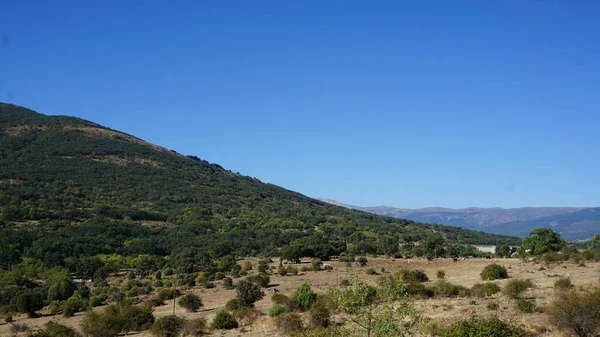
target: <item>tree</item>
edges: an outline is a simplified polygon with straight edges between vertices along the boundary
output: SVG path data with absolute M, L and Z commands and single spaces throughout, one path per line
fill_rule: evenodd
M 211 325 L 213 329 L 233 329 L 238 327 L 238 323 L 234 316 L 229 313 L 225 310 L 221 309 L 223 310 L 218 311 L 215 316 Z
M 309 309 L 316 299 L 317 294 L 313 292 L 309 284 L 304 282 L 293 294 L 293 301 L 299 306 L 300 310 L 305 311 Z
M 18 295 L 16 303 L 17 309 L 19 312 L 26 313 L 31 317 L 33 317 L 36 311 L 43 308 L 43 300 L 41 296 L 38 292 L 34 291 L 29 291 Z
M 586 246 L 587 250 L 595 252 L 600 252 L 600 234 L 596 234 L 592 239 L 587 242 Z
M 529 236 L 523 238 L 522 246 L 519 249 L 519 255 L 538 255 L 549 252 L 559 252 L 565 245 L 565 241 L 561 238 L 559 234 L 547 228 L 537 228 L 530 231 Z
M 202 299 L 198 296 L 190 293 L 185 295 L 180 299 L 178 303 L 188 311 L 191 312 L 196 312 L 199 308 L 203 306 Z
M 237 299 L 243 302 L 244 305 L 251 307 L 257 301 L 264 297 L 264 294 L 259 285 L 245 280 L 240 280 L 236 287 L 237 289 Z
M 505 243 L 498 244 L 496 247 L 495 252 L 496 256 L 501 257 L 510 257 L 511 253 L 511 251 L 510 247 L 507 242 L 503 242 Z
M 425 256 L 430 259 L 436 257 L 442 256 L 444 253 L 444 248 L 445 240 L 441 233 L 434 233 L 429 235 L 421 242 L 421 246 L 424 251 Z

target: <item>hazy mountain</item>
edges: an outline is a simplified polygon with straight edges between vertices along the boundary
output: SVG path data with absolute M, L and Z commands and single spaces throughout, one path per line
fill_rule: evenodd
M 364 207 L 349 205 L 330 199 L 319 199 L 323 201 L 345 207 L 388 216 L 408 219 L 419 222 L 443 224 L 507 235 L 524 236 L 532 229 L 538 227 L 549 227 L 559 232 L 565 238 L 571 240 L 588 238 L 600 232 L 600 208 L 554 207 L 530 207 L 506 209 L 502 208 L 479 208 L 475 207 L 459 209 L 454 209 L 435 207 L 414 209 L 398 208 L 387 206 Z

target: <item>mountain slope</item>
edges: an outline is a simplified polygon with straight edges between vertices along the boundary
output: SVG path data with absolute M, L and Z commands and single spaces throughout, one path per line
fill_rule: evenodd
M 328 199 L 319 199 L 323 201 L 348 208 L 360 210 L 380 215 L 409 219 L 417 222 L 436 223 L 490 232 L 516 236 L 526 236 L 531 229 L 539 227 L 553 227 L 566 239 L 585 239 L 600 231 L 600 220 L 593 208 L 559 207 L 530 207 L 506 209 L 502 208 L 476 208 L 452 209 L 437 207 L 414 209 L 395 208 L 387 206 L 363 207 L 344 204 L 340 202 Z
M 421 224 L 406 220 L 379 216 L 328 204 L 270 184 L 229 171 L 192 156 L 184 156 L 129 135 L 78 118 L 59 116 L 45 116 L 16 105 L 0 104 L 0 226 L 6 228 L 26 228 L 30 231 L 6 231 L 2 233 L 22 255 L 35 257 L 57 264 L 69 256 L 118 253 L 164 255 L 182 247 L 212 247 L 217 243 L 223 243 L 229 253 L 276 255 L 279 248 L 294 244 L 303 247 L 314 247 L 309 253 L 316 255 L 339 253 L 353 243 L 360 244 L 364 252 L 376 252 L 387 238 L 411 242 L 440 232 L 449 242 L 460 238 L 466 243 L 492 243 L 504 241 L 505 237 L 451 227 Z

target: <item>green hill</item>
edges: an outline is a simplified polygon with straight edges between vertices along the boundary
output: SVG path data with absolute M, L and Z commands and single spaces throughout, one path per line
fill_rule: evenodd
M 519 239 L 445 226 L 421 224 L 406 220 L 375 215 L 328 204 L 285 189 L 233 172 L 193 156 L 185 156 L 146 142 L 133 136 L 73 117 L 43 115 L 22 107 L 0 103 L 0 247 L 0 260 L 7 261 L 28 257 L 40 259 L 47 265 L 63 265 L 72 258 L 102 254 L 136 255 L 145 254 L 165 256 L 191 246 L 210 252 L 215 258 L 226 254 L 276 256 L 282 247 L 285 252 L 325 258 L 346 251 L 358 253 L 395 253 L 398 249 L 398 243 L 419 241 L 440 233 L 447 242 L 494 244 L 506 240 L 517 243 Z

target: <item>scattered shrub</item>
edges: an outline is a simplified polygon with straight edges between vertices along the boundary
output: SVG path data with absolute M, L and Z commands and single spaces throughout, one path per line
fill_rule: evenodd
M 288 265 L 287 269 L 287 273 L 291 273 L 293 275 L 298 275 L 298 269 L 296 267 L 290 266 Z
M 468 289 L 462 286 L 453 284 L 446 281 L 438 281 L 434 286 L 435 295 L 445 297 L 458 297 L 456 296 L 464 297 L 469 295 L 470 293 Z
M 157 300 L 162 303 L 163 302 L 174 298 L 180 295 L 180 293 L 178 289 L 169 288 L 165 288 L 165 289 L 160 290 L 158 294 L 157 295 Z
M 182 330 L 182 337 L 195 337 L 204 335 L 207 331 L 207 324 L 205 318 L 195 318 L 185 322 L 184 326 Z
M 228 277 L 224 277 L 222 281 L 222 284 L 225 289 L 234 289 L 233 282 L 232 278 Z
M 308 283 L 304 283 L 294 292 L 293 296 L 293 300 L 298 306 L 300 310 L 305 311 L 309 309 L 316 299 L 317 295 L 312 290 Z
M 29 330 L 29 326 L 27 324 L 23 323 L 12 323 L 10 327 L 10 332 L 15 336 L 17 336 L 19 333 L 28 331 Z
M 235 317 L 225 310 L 219 310 L 215 316 L 211 325 L 213 329 L 233 329 L 238 327 L 239 325 Z
M 499 305 L 496 301 L 488 303 L 487 308 L 492 311 L 494 311 L 499 309 Z
M 441 333 L 441 337 L 462 337 L 466 336 L 473 337 L 532 337 L 533 335 L 521 327 L 510 324 L 503 321 L 496 317 L 483 318 L 477 317 L 472 317 L 472 318 L 456 322 L 447 328 Z
M 376 270 L 373 268 L 367 268 L 365 271 L 366 274 L 369 275 L 376 275 Z
M 239 309 L 245 306 L 244 302 L 237 298 L 230 300 L 225 305 L 226 310 L 230 311 L 234 311 Z
M 300 317 L 297 313 L 285 313 L 275 317 L 275 323 L 278 330 L 284 333 L 289 333 L 295 331 L 301 330 L 303 327 L 302 321 Z
M 280 276 L 286 276 L 288 272 L 288 269 L 286 267 L 282 266 L 281 265 L 278 269 L 278 272 Z
M 177 337 L 184 327 L 186 320 L 183 318 L 173 315 L 169 315 L 156 320 L 152 327 L 151 332 L 154 336 L 161 337 Z
M 192 294 L 187 294 L 180 298 L 179 302 L 178 302 L 180 306 L 184 307 L 188 312 L 196 312 L 199 308 L 203 306 L 203 304 L 201 298 L 196 295 Z
M 472 295 L 480 297 L 491 296 L 501 291 L 501 289 L 499 285 L 495 283 L 489 282 L 485 282 L 487 283 L 476 283 L 471 289 L 471 293 Z
M 326 306 L 320 301 L 317 301 L 310 309 L 309 313 L 310 323 L 313 328 L 318 327 L 328 328 L 330 321 L 330 313 Z
M 246 306 L 253 306 L 254 303 L 264 297 L 264 294 L 258 284 L 243 280 L 238 283 L 236 288 L 237 292 L 237 298 Z
M 445 271 L 440 269 L 436 273 L 437 278 L 440 279 L 445 279 L 446 274 Z
M 573 285 L 570 278 L 560 278 L 554 282 L 554 288 L 560 290 L 567 290 L 573 288 Z
M 36 336 L 43 337 L 81 337 L 81 335 L 72 328 L 55 322 L 51 321 L 45 324 L 45 328 L 43 331 L 29 335 L 28 337 L 38 337 Z
M 529 288 L 533 288 L 533 284 L 530 279 L 513 279 L 508 281 L 503 290 L 503 293 L 507 296 L 514 299 L 518 298 L 523 292 Z
M 340 282 L 340 286 L 346 287 L 350 285 L 350 283 L 348 279 L 342 279 Z
M 72 297 L 65 301 L 62 306 L 62 312 L 65 317 L 71 317 L 76 313 L 82 311 L 84 308 L 84 303 L 83 301 L 80 297 L 76 296 L 72 296 Z
M 516 306 L 519 311 L 526 313 L 533 313 L 535 310 L 535 304 L 531 301 L 526 300 L 522 299 L 518 299 L 516 302 Z
M 552 322 L 560 329 L 564 330 L 579 336 L 595 336 L 600 334 L 600 287 L 583 292 L 579 292 L 572 290 L 557 293 L 557 297 L 550 304 L 547 310 Z
M 254 283 L 258 285 L 263 288 L 268 286 L 270 281 L 270 277 L 266 274 L 260 273 L 261 274 L 252 275 L 247 277 L 246 280 L 249 282 Z
M 435 294 L 434 293 L 433 291 L 429 290 L 421 283 L 414 282 L 410 282 L 405 284 L 405 290 L 407 294 L 412 295 L 418 297 L 431 297 Z
M 508 273 L 505 267 L 495 263 L 488 265 L 482 270 L 482 271 L 480 275 L 483 281 L 484 280 L 489 280 L 504 279 L 508 278 Z
M 396 273 L 396 277 L 400 278 L 404 281 L 408 283 L 411 282 L 425 282 L 429 281 L 429 279 L 425 273 L 421 270 L 414 270 L 402 269 Z
M 240 325 L 245 326 L 249 326 L 253 324 L 260 316 L 260 311 L 254 308 L 243 307 L 239 309 L 234 311 L 233 313 Z
M 286 310 L 283 305 L 277 304 L 275 305 L 269 309 L 268 313 L 269 317 L 275 317 L 282 314 L 286 312 Z
M 366 257 L 362 256 L 356 259 L 357 263 L 362 267 L 366 266 L 368 262 L 368 259 Z

